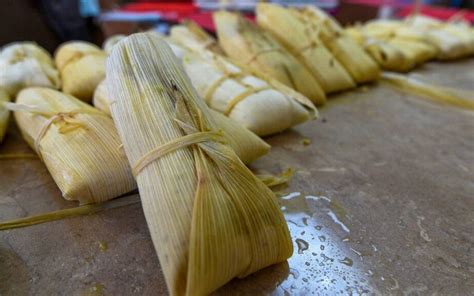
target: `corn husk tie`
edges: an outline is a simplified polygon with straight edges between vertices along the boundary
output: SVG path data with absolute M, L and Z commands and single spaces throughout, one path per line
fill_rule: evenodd
M 108 116 L 103 113 L 99 111 L 94 111 L 86 109 L 77 109 L 72 111 L 66 112 L 59 112 L 55 113 L 42 110 L 35 106 L 20 104 L 10 103 L 6 103 L 6 108 L 12 111 L 19 112 L 25 112 L 43 116 L 48 118 L 40 129 L 40 130 L 37 136 L 34 140 L 34 148 L 36 152 L 42 161 L 42 159 L 40 143 L 42 139 L 46 134 L 51 126 L 54 124 L 58 124 L 58 131 L 63 134 L 77 129 L 82 128 L 87 129 L 86 123 L 82 121 L 75 118 L 75 115 L 80 114 L 88 114 L 101 115 Z

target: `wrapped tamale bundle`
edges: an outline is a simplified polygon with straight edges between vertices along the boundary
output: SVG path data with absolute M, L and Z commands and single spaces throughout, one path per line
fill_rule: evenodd
M 368 53 L 345 33 L 343 29 L 334 18 L 331 17 L 322 10 L 312 6 L 307 6 L 300 10 L 292 10 L 306 21 L 313 24 L 312 28 L 319 31 L 319 36 L 325 45 L 348 72 L 357 83 L 361 83 L 370 82 L 378 79 L 380 74 L 380 70 L 377 64 Z
M 58 89 L 61 85 L 58 72 L 51 57 L 47 51 L 33 42 L 19 42 L 6 45 L 0 53 L 0 88 L 3 88 L 12 98 L 23 88 L 31 86 L 43 86 Z
M 349 74 L 339 62 L 325 46 L 319 37 L 319 30 L 313 23 L 307 22 L 297 16 L 299 14 L 293 13 L 289 10 L 277 5 L 261 3 L 256 8 L 258 25 L 266 30 L 291 52 L 303 64 L 307 67 L 326 93 L 341 91 L 355 87 L 355 83 Z
M 207 32 L 194 22 L 189 20 L 183 22 L 179 25 L 173 26 L 170 31 L 170 36 L 175 42 L 193 50 L 198 51 L 205 49 L 209 50 L 218 54 L 223 55 L 224 53 L 218 44 L 216 39 L 207 33 Z
M 70 200 L 77 200 L 84 204 L 106 201 L 126 193 L 136 188 L 135 182 L 123 151 L 120 147 L 121 143 L 112 119 L 104 113 L 81 101 L 69 95 L 47 88 L 32 87 L 22 90 L 17 97 L 16 104 L 11 107 L 15 111 L 14 116 L 23 136 L 26 141 L 37 153 L 45 164 L 62 193 L 64 198 Z
M 393 71 L 402 72 L 406 72 L 412 69 L 416 66 L 416 61 L 408 56 L 401 50 L 397 47 L 388 43 L 389 38 L 381 39 L 372 38 L 363 33 L 360 26 L 353 26 L 345 29 L 346 34 L 352 38 L 356 42 L 368 52 L 371 56 L 383 69 Z
M 268 153 L 271 147 L 264 141 L 256 135 L 233 120 L 223 115 L 216 111 L 210 110 L 210 112 L 214 118 L 218 127 L 222 130 L 224 135 L 235 152 L 244 163 L 248 164 Z M 110 105 L 110 100 L 107 92 L 106 80 L 103 80 L 96 89 L 93 102 L 95 107 L 111 116 Z
M 1 88 L 0 89 L 0 143 L 2 142 L 6 132 L 9 120 L 10 111 L 6 108 L 5 103 L 6 103 L 10 101 L 10 97 L 6 91 Z
M 438 54 L 438 50 L 433 46 L 427 43 L 421 42 L 414 40 L 406 39 L 397 37 L 393 37 L 387 41 L 390 45 L 395 47 L 404 53 L 404 55 L 408 57 L 408 59 L 412 60 L 416 65 L 420 65 L 426 62 L 435 58 Z
M 102 47 L 104 51 L 108 54 L 111 52 L 113 46 L 121 40 L 127 36 L 122 34 L 117 34 L 107 38 L 103 43 Z
M 62 44 L 57 50 L 55 54 L 55 61 L 60 73 L 63 84 L 62 89 L 65 93 L 70 94 L 86 102 L 91 102 L 95 88 L 105 77 L 105 61 L 107 54 L 95 45 L 87 42 L 79 41 L 73 41 Z
M 148 33 L 133 34 L 115 46 L 107 62 L 107 87 L 114 99 L 111 109 L 129 161 L 136 177 L 146 219 L 168 288 L 170 295 L 207 295 L 235 277 L 244 277 L 267 266 L 286 260 L 292 253 L 292 243 L 286 223 L 273 193 L 247 169 L 224 140 L 204 101 L 197 94 L 176 58 L 164 41 Z
M 324 104 L 326 99 L 324 92 L 319 83 L 304 65 L 267 33 L 263 31 L 251 23 L 239 14 L 224 11 L 220 11 L 213 14 L 214 21 L 217 31 L 219 43 L 228 56 L 253 69 L 264 73 L 301 93 L 310 99 L 316 104 Z

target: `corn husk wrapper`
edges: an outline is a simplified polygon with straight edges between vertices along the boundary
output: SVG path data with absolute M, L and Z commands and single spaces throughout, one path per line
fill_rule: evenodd
M 293 13 L 289 10 L 277 5 L 260 3 L 257 7 L 257 21 L 259 25 L 266 30 L 282 44 L 309 69 L 311 73 L 317 80 L 325 92 L 328 93 L 345 90 L 355 87 L 355 83 L 348 73 L 344 68 L 325 46 L 319 38 L 319 30 L 312 23 L 306 22 L 298 17 L 297 13 Z
M 253 133 L 240 125 L 240 124 L 216 111 L 210 110 L 210 112 L 214 118 L 218 127 L 221 128 L 229 143 L 229 144 L 245 165 L 250 163 L 269 152 L 270 148 L 268 144 Z M 111 116 L 110 105 L 110 100 L 107 89 L 106 80 L 105 80 L 99 84 L 94 95 L 94 106 L 105 113 Z
M 180 24 L 175 26 L 171 27 L 170 34 L 170 38 L 177 43 L 195 51 L 209 50 L 217 54 L 223 55 L 224 53 L 222 49 L 217 42 L 215 38 L 210 35 L 203 29 L 193 21 L 187 20 Z
M 79 41 L 66 42 L 58 48 L 55 54 L 55 63 L 60 72 L 63 84 L 62 88 L 63 92 L 70 94 L 86 102 L 91 102 L 95 88 L 105 77 L 105 62 L 107 54 L 95 45 L 87 42 Z
M 319 36 L 325 45 L 331 52 L 334 56 L 344 67 L 355 81 L 355 82 L 360 83 L 370 82 L 378 79 L 380 75 L 380 70 L 376 62 L 372 59 L 370 55 L 366 53 L 362 47 L 360 46 L 347 35 L 337 21 L 322 10 L 312 6 L 306 6 L 302 11 L 295 11 L 307 22 L 313 24 L 313 28 L 319 31 Z
M 10 112 L 5 106 L 5 102 L 6 103 L 10 101 L 10 97 L 6 91 L 0 88 L 0 143 L 2 143 L 4 137 L 7 129 L 9 120 Z
M 109 37 L 104 41 L 102 45 L 102 48 L 108 55 L 111 51 L 113 46 L 126 37 L 126 35 L 121 34 L 117 34 Z
M 61 85 L 58 72 L 55 67 L 51 57 L 47 51 L 33 42 L 17 42 L 6 45 L 2 50 L 0 54 L 0 88 L 3 88 L 12 98 L 23 88 L 34 86 L 42 86 L 58 89 Z
M 203 97 L 210 107 L 226 115 L 260 136 L 265 136 L 280 132 L 306 121 L 315 118 L 317 113 L 316 109 L 310 100 L 300 95 L 294 95 L 289 92 L 274 87 L 271 82 L 251 74 L 222 58 L 209 52 L 193 53 L 189 52 L 182 59 L 185 70 L 199 94 Z
M 213 14 L 214 21 L 216 25 L 219 43 L 229 57 L 238 61 L 257 71 L 260 71 L 303 94 L 316 104 L 324 104 L 326 99 L 324 92 L 319 83 L 307 68 L 268 34 L 252 24 L 240 15 L 235 13 L 220 11 Z
M 402 72 L 406 72 L 412 69 L 417 65 L 417 61 L 414 59 L 412 54 L 407 54 L 397 46 L 389 43 L 390 38 L 380 39 L 373 38 L 364 33 L 360 26 L 353 26 L 345 29 L 346 34 L 363 47 L 371 56 L 383 69 L 393 71 Z
M 408 57 L 409 60 L 413 61 L 416 65 L 420 65 L 426 62 L 435 58 L 438 54 L 438 50 L 433 46 L 427 43 L 422 42 L 414 40 L 407 39 L 395 37 L 388 40 L 388 44 L 389 44 L 404 53 L 404 55 Z
M 106 201 L 126 193 L 136 188 L 135 182 L 123 151 L 120 147 L 121 143 L 111 118 L 102 112 L 69 95 L 51 89 L 33 87 L 21 91 L 18 95 L 17 102 L 22 110 L 14 111 L 14 116 L 23 136 L 26 141 L 41 157 L 62 193 L 64 198 L 70 200 L 77 200 L 84 204 Z M 49 120 L 54 120 L 41 137 L 43 129 Z
M 292 255 L 292 245 L 287 226 L 273 193 L 244 166 L 229 146 L 219 140 L 217 127 L 206 105 L 193 88 L 182 67 L 164 41 L 151 35 L 142 33 L 133 35 L 117 44 L 113 50 L 107 65 L 107 84 L 114 101 L 111 110 L 126 151 L 130 164 L 134 166 L 154 149 L 173 143 L 186 136 L 209 132 L 209 139 L 196 144 L 178 147 L 145 166 L 136 176 L 144 211 L 152 238 L 157 251 L 170 295 L 206 295 L 223 285 L 235 277 L 243 277 L 272 264 L 283 261 Z M 213 139 L 210 134 L 218 136 Z

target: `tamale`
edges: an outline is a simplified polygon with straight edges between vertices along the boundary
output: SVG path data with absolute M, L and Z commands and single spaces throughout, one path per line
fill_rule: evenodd
M 270 148 L 268 144 L 253 133 L 240 125 L 240 124 L 216 111 L 211 110 L 211 113 L 218 127 L 221 128 L 230 145 L 245 165 L 250 163 L 269 152 Z M 110 107 L 110 100 L 107 91 L 106 80 L 105 80 L 99 84 L 94 95 L 94 106 L 105 113 L 111 116 Z
M 5 107 L 5 103 L 9 102 L 10 98 L 10 97 L 6 91 L 0 88 L 0 143 L 2 142 L 6 132 L 8 126 L 10 111 Z
M 96 87 L 105 77 L 105 61 L 107 54 L 95 45 L 87 42 L 79 41 L 73 41 L 62 44 L 56 51 L 55 56 L 55 61 L 60 73 L 63 84 L 62 91 L 86 102 L 91 102 L 93 94 Z
M 42 159 L 62 193 L 64 198 L 70 200 L 78 200 L 82 204 L 100 202 L 114 198 L 126 193 L 136 188 L 135 182 L 123 151 L 120 147 L 121 143 L 112 119 L 104 113 L 81 101 L 69 95 L 47 88 L 32 87 L 22 90 L 17 97 L 17 105 L 12 105 L 16 121 L 26 142 L 35 150 Z
M 103 43 L 102 47 L 104 51 L 108 54 L 111 52 L 113 46 L 121 40 L 127 36 L 122 34 L 117 34 L 107 38 Z
M 0 53 L 0 88 L 3 88 L 12 98 L 23 88 L 31 86 L 40 86 L 49 87 L 57 89 L 61 84 L 58 72 L 55 67 L 51 57 L 47 51 L 33 42 L 17 42 L 6 45 Z
M 312 75 L 309 70 L 274 39 L 268 34 L 251 23 L 239 14 L 222 11 L 213 14 L 214 21 L 216 25 L 219 43 L 228 56 L 253 69 L 264 73 L 268 75 L 301 93 L 317 104 L 324 104 L 326 97 L 319 83 Z
M 339 62 L 325 46 L 319 37 L 319 28 L 312 23 L 306 22 L 295 13 L 278 5 L 261 3 L 257 5 L 257 24 L 266 30 L 297 58 L 303 64 L 307 67 L 310 72 L 317 80 L 326 93 L 340 91 L 355 87 L 355 83 L 349 74 Z
M 364 49 L 360 46 L 349 36 L 345 32 L 338 22 L 332 17 L 325 13 L 324 11 L 313 6 L 306 6 L 300 13 L 306 21 L 313 22 L 316 28 L 320 31 L 319 35 L 324 44 L 344 67 L 355 81 L 355 82 L 360 83 L 370 82 L 378 79 L 380 75 L 380 69 L 378 65 Z
M 264 136 L 280 132 L 293 126 L 314 118 L 317 111 L 313 104 L 306 97 L 297 96 L 276 88 L 269 82 L 243 70 L 224 59 L 210 52 L 193 53 L 189 52 L 183 56 L 182 60 L 185 70 L 199 94 L 203 97 L 210 107 L 226 115 L 260 136 Z
M 244 277 L 267 266 L 286 260 L 292 253 L 292 243 L 286 223 L 273 193 L 245 167 L 222 137 L 206 105 L 193 88 L 182 67 L 164 41 L 146 33 L 132 35 L 118 43 L 114 48 L 107 62 L 107 87 L 114 100 L 111 106 L 112 115 L 115 121 L 129 161 L 135 173 L 146 219 L 168 288 L 170 295 L 207 295 L 235 277 Z
M 388 43 L 389 38 L 381 39 L 372 38 L 365 34 L 360 26 L 353 26 L 345 29 L 345 33 L 361 46 L 380 66 L 382 68 L 386 70 L 401 72 L 405 72 L 412 69 L 416 66 L 416 62 L 405 54 L 397 47 Z
M 414 40 L 407 39 L 396 37 L 389 39 L 387 43 L 401 51 L 406 56 L 411 60 L 417 65 L 420 65 L 436 57 L 438 53 L 437 49 L 433 46 L 427 43 L 422 42 Z
M 207 32 L 194 22 L 190 20 L 187 20 L 178 25 L 171 27 L 170 36 L 175 42 L 193 50 L 199 51 L 205 49 L 209 50 L 217 54 L 223 55 L 224 53 L 218 44 L 216 39 L 207 33 Z

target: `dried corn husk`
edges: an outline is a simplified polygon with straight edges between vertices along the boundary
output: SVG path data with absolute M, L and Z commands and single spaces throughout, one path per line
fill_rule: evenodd
M 257 21 L 260 26 L 266 30 L 282 44 L 307 67 L 326 93 L 334 92 L 344 90 L 355 87 L 355 84 L 349 74 L 325 46 L 319 38 L 319 30 L 313 23 L 307 22 L 298 17 L 298 13 L 293 13 L 289 10 L 277 5 L 261 3 L 257 5 Z
M 111 118 L 102 112 L 88 105 L 73 97 L 51 89 L 34 87 L 20 91 L 17 98 L 17 105 L 13 105 L 15 118 L 24 138 L 28 143 L 41 157 L 62 193 L 64 198 L 70 200 L 77 200 L 84 204 L 104 201 L 117 197 L 134 189 L 136 186 L 124 153 L 120 148 L 121 143 Z
M 47 51 L 33 42 L 17 42 L 5 46 L 0 54 L 0 87 L 4 89 L 12 98 L 23 88 L 31 86 L 40 86 L 49 87 L 57 89 L 61 84 L 58 72 L 55 68 L 51 57 Z
M 381 80 L 384 83 L 402 91 L 420 97 L 424 98 L 436 103 L 444 105 L 448 105 L 468 110 L 474 111 L 474 97 L 472 96 L 472 92 L 466 92 L 463 96 L 459 90 L 428 84 L 416 79 L 398 74 L 392 73 L 383 73 Z
M 2 142 L 6 132 L 8 126 L 10 111 L 5 107 L 5 103 L 9 102 L 10 101 L 10 97 L 6 91 L 0 88 L 0 143 Z
M 215 38 L 211 36 L 203 29 L 193 21 L 187 20 L 180 24 L 172 27 L 170 31 L 170 35 L 171 39 L 177 43 L 186 47 L 192 50 L 199 51 L 206 49 L 211 51 L 217 54 L 223 55 L 224 53 L 217 42 Z
M 221 128 L 229 143 L 239 157 L 245 164 L 249 164 L 258 158 L 268 153 L 270 149 L 269 145 L 253 133 L 243 127 L 238 123 L 231 119 L 230 119 L 216 111 L 211 110 L 211 113 L 215 120 L 219 128 Z M 110 100 L 107 91 L 106 80 L 105 80 L 99 84 L 94 95 L 94 106 L 109 115 L 111 115 L 110 108 Z
M 111 110 L 130 163 L 134 169 L 146 218 L 168 287 L 170 295 L 207 295 L 235 277 L 244 277 L 262 268 L 284 260 L 292 254 L 292 244 L 286 224 L 273 193 L 242 164 L 230 147 L 224 144 L 206 104 L 197 94 L 175 57 L 164 41 L 149 34 L 144 33 L 132 35 L 115 46 L 107 63 L 107 79 L 108 89 L 114 99 Z M 169 153 L 153 158 L 155 151 L 162 151 L 166 148 Z M 185 138 L 195 140 L 184 143 Z
M 426 62 L 435 58 L 438 54 L 438 50 L 433 46 L 427 43 L 425 43 L 418 41 L 396 37 L 389 39 L 387 43 L 404 53 L 405 56 L 412 61 L 417 65 L 420 65 Z
M 312 6 L 307 6 L 302 10 L 294 12 L 301 16 L 305 22 L 311 23 L 313 29 L 319 31 L 319 36 L 325 45 L 348 72 L 354 80 L 358 83 L 370 82 L 378 79 L 380 74 L 380 70 L 376 62 L 355 42 L 344 31 L 335 19 L 331 17 L 322 10 Z
M 389 43 L 390 38 L 380 39 L 373 38 L 364 33 L 360 26 L 345 28 L 345 33 L 362 46 L 383 69 L 393 71 L 402 72 L 406 72 L 412 69 L 417 65 L 417 61 L 414 59 L 413 54 L 407 54 L 398 46 Z
M 89 102 L 92 100 L 93 93 L 96 87 L 105 77 L 105 61 L 107 54 L 95 45 L 87 42 L 78 41 L 66 42 L 58 48 L 55 55 L 55 61 L 60 73 L 63 84 L 62 88 L 63 92 L 70 94 L 84 101 Z
M 268 34 L 264 32 L 237 13 L 233 13 L 222 11 L 213 14 L 216 26 L 220 44 L 228 56 L 253 69 L 264 73 L 268 75 L 301 93 L 310 99 L 316 104 L 323 104 L 325 101 L 325 95 L 319 83 L 312 75 L 303 64 L 302 64 L 275 40 Z
M 121 40 L 125 38 L 127 36 L 122 34 L 121 34 L 117 34 L 109 37 L 103 42 L 102 47 L 104 51 L 108 54 L 111 52 L 113 46 Z

